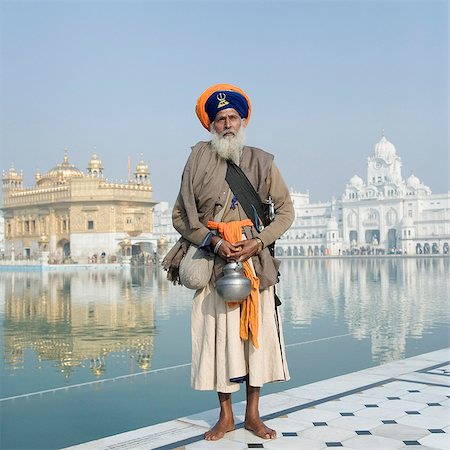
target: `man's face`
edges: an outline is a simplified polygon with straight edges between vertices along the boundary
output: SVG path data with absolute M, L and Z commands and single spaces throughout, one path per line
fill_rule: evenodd
M 213 122 L 213 126 L 215 130 L 220 136 L 226 138 L 231 137 L 235 137 L 241 127 L 241 118 L 237 111 L 231 108 L 229 108 L 219 112 L 216 116 Z

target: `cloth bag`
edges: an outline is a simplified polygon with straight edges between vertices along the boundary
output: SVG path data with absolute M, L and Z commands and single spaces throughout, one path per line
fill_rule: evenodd
M 211 278 L 213 270 L 215 257 L 217 255 L 199 248 L 197 245 L 191 243 L 186 254 L 182 259 L 179 266 L 179 275 L 180 283 L 187 288 L 195 290 L 202 289 L 207 285 Z M 225 211 L 225 207 L 218 212 L 214 218 L 214 221 L 220 222 Z M 225 204 L 226 206 L 231 196 L 231 191 L 229 191 Z
M 182 285 L 190 289 L 196 290 L 204 288 L 208 283 L 211 278 L 214 264 L 215 255 L 198 248 L 195 244 L 191 244 L 186 254 L 180 262 L 179 271 L 179 277 Z

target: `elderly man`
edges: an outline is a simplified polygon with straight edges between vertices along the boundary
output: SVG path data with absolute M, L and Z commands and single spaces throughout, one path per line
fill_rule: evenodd
M 258 410 L 260 390 L 264 383 L 289 380 L 280 320 L 274 293 L 274 286 L 278 280 L 278 262 L 270 255 L 269 246 L 289 228 L 294 218 L 294 211 L 288 190 L 270 154 L 253 147 L 245 146 L 245 128 L 251 116 L 251 105 L 247 95 L 239 88 L 225 83 L 209 87 L 198 99 L 196 112 L 203 126 L 211 132 L 211 141 L 199 143 L 193 147 L 183 173 L 180 191 L 173 212 L 173 225 L 186 241 L 216 254 L 212 278 L 206 287 L 196 291 L 193 302 L 192 319 L 192 388 L 199 390 L 217 390 L 220 408 L 220 419 L 205 435 L 206 440 L 218 440 L 235 427 L 230 394 L 239 390 L 240 383 L 245 381 L 247 398 L 245 427 L 261 438 L 274 439 L 277 433 L 262 422 Z M 240 167 L 259 196 L 261 203 L 271 198 L 274 214 L 270 223 L 263 227 L 256 216 L 248 217 L 239 199 L 226 180 L 228 159 Z M 248 265 L 253 281 L 253 293 L 241 304 L 229 303 L 218 295 L 215 289 L 215 282 L 222 274 L 222 268 L 227 261 L 240 261 Z M 224 239 L 223 226 L 237 224 L 238 236 L 235 241 Z M 169 271 L 174 258 L 168 257 L 163 263 Z M 220 223 L 212 221 L 220 215 Z

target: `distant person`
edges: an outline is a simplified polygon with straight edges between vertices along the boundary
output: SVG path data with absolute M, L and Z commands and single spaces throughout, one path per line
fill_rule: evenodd
M 289 380 L 279 313 L 274 294 L 274 286 L 277 282 L 279 263 L 272 256 L 268 247 L 290 227 L 294 219 L 294 211 L 289 192 L 271 154 L 259 149 L 245 145 L 245 131 L 251 112 L 250 100 L 242 90 L 231 85 L 221 84 L 208 88 L 198 99 L 196 111 L 201 123 L 211 134 L 211 141 L 198 143 L 193 147 L 183 172 L 180 191 L 173 210 L 173 225 L 186 241 L 216 253 L 212 278 L 205 288 L 196 292 L 193 302 L 192 319 L 192 362 L 191 383 L 195 390 L 217 390 L 220 407 L 219 421 L 205 435 L 206 440 L 217 440 L 235 428 L 231 397 L 232 393 L 238 391 L 242 382 L 246 383 L 246 399 L 245 428 L 264 439 L 275 439 L 276 431 L 266 426 L 261 420 L 258 407 L 261 387 L 268 382 Z M 230 188 L 226 178 L 229 162 L 239 166 L 258 194 L 260 203 L 272 198 L 275 215 L 272 222 L 258 232 L 254 225 L 260 226 L 254 214 L 247 215 L 241 202 Z M 222 266 L 229 261 L 248 261 L 255 280 L 252 293 L 241 305 L 227 303 L 215 291 L 215 282 L 222 274 Z M 238 238 L 230 241 L 208 228 L 208 223 L 224 208 L 221 224 L 209 225 L 214 228 L 237 227 Z M 177 261 L 177 244 L 169 253 L 163 263 L 172 279 L 176 279 Z

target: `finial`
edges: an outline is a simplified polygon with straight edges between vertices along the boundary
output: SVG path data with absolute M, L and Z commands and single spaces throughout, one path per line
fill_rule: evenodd
M 64 156 L 63 160 L 66 164 L 68 161 L 68 148 L 66 147 L 64 147 Z
M 141 160 L 143 160 L 143 154 L 141 151 L 140 156 L 141 156 Z
M 386 129 L 382 128 L 382 137 L 385 137 L 385 130 Z

